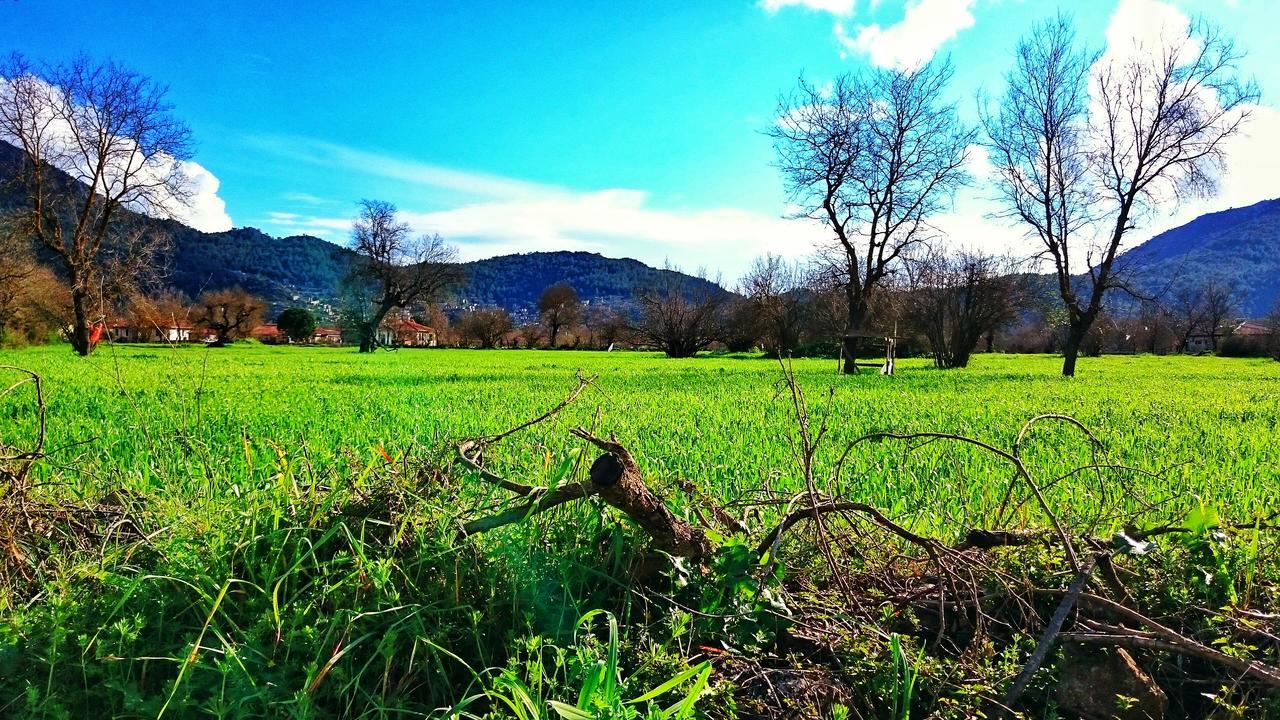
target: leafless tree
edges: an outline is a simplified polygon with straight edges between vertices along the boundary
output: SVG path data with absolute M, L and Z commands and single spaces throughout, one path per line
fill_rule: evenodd
M 1070 20 L 1061 16 L 1037 26 L 1018 46 L 1016 65 L 1008 75 L 1006 92 L 995 110 L 983 117 L 1007 217 L 1025 225 L 1043 246 L 1042 256 L 1052 261 L 1067 319 L 1063 374 L 1073 377 L 1082 342 L 1103 309 L 1107 291 L 1125 288 L 1123 269 L 1117 263 L 1126 232 L 1163 197 L 1212 191 L 1215 172 L 1222 162 L 1222 142 L 1237 132 L 1258 92 L 1251 83 L 1240 81 L 1236 66 L 1240 57 L 1229 40 L 1210 27 L 1193 24 L 1183 36 L 1155 47 L 1113 48 L 1113 54 L 1100 57 L 1079 47 Z M 1094 227 L 1101 229 L 1093 242 L 1089 236 Z
M 517 328 L 520 339 L 520 341 L 526 349 L 533 349 L 538 347 L 542 342 L 544 335 L 544 329 L 541 324 L 531 322 Z
M 808 300 L 811 294 L 806 286 L 806 274 L 800 265 L 774 255 L 766 255 L 755 259 L 739 284 L 739 293 L 744 296 L 749 311 L 759 324 L 761 333 L 768 350 L 775 353 L 789 353 L 798 346 L 808 310 Z
M 22 160 L 13 172 L 25 195 L 22 217 L 23 231 L 57 258 L 70 288 L 72 311 L 69 336 L 73 348 L 82 356 L 91 352 L 90 325 L 101 320 L 105 297 L 134 271 L 153 267 L 156 250 L 167 238 L 155 227 L 142 227 L 144 216 L 169 216 L 189 199 L 190 185 L 180 162 L 190 156 L 189 128 L 171 115 L 171 107 L 166 100 L 167 88 L 112 62 L 96 63 L 82 57 L 62 65 L 38 66 L 15 54 L 0 67 L 0 138 L 22 150 Z
M 247 335 L 262 322 L 266 304 L 262 299 L 253 296 L 241 289 L 234 288 L 205 293 L 195 303 L 195 313 L 196 326 L 212 332 L 215 338 L 209 347 L 222 347 L 231 342 Z
M 513 324 L 511 316 L 504 308 L 482 308 L 467 312 L 460 317 L 458 324 L 458 331 L 465 338 L 476 341 L 481 349 L 494 348 L 502 341 L 504 336 L 512 330 Z
M 866 331 L 873 294 L 909 250 L 934 234 L 928 220 L 948 205 L 956 188 L 967 180 L 964 165 L 975 134 L 960 122 L 954 105 L 944 102 L 944 91 L 954 72 L 948 62 L 936 61 L 911 70 L 876 70 L 864 75 L 838 77 L 829 87 L 818 87 L 801 80 L 796 91 L 780 101 L 777 121 L 771 132 L 785 182 L 802 215 L 822 222 L 833 235 L 827 256 L 846 295 L 845 372 L 856 372 L 857 334 Z
M 547 329 L 548 343 L 551 348 L 557 347 L 557 340 L 562 328 L 576 324 L 581 318 L 581 302 L 574 288 L 567 283 L 558 283 L 545 289 L 539 298 L 538 306 L 542 320 Z
M 1014 320 L 1021 305 L 1021 293 L 1014 275 L 1014 263 L 1006 259 L 978 252 L 959 252 L 950 254 L 934 249 L 911 264 L 909 285 L 904 294 L 904 313 L 907 323 L 925 336 L 937 367 L 943 369 L 965 367 L 982 338 Z
M 1173 292 L 1174 303 L 1177 310 L 1181 332 L 1180 351 L 1188 352 L 1191 337 L 1199 336 L 1209 337 L 1211 349 L 1216 352 L 1219 340 L 1226 334 L 1225 326 L 1237 314 L 1239 294 L 1237 288 L 1231 284 L 1215 277 L 1197 284 L 1187 284 L 1177 287 Z
M 411 305 L 439 302 L 448 291 L 463 280 L 463 272 L 457 262 L 456 250 L 444 242 L 439 235 L 424 235 L 414 238 L 410 227 L 398 219 L 396 206 L 388 202 L 375 200 L 362 200 L 360 216 L 353 226 L 352 247 L 357 256 L 353 272 L 354 284 L 368 288 L 369 301 L 358 308 L 358 316 L 353 318 L 360 337 L 360 353 L 371 352 L 376 348 L 377 331 L 389 311 Z
M 668 357 L 677 358 L 691 357 L 710 346 L 722 336 L 723 308 L 727 294 L 706 286 L 692 287 L 681 281 L 681 276 L 668 264 L 654 285 L 637 292 L 639 318 L 632 327 L 631 336 L 636 344 L 661 349 Z
M 1153 299 L 1145 299 L 1140 302 L 1138 313 L 1134 319 L 1133 345 L 1135 352 L 1144 352 L 1154 354 L 1164 354 L 1180 344 L 1175 335 L 1178 328 L 1178 322 L 1171 309 L 1163 302 Z

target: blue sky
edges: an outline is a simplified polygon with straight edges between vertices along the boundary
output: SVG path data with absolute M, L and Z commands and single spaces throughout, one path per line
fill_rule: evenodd
M 1083 39 L 1103 48 L 1108 34 L 1198 14 L 1224 27 L 1250 53 L 1245 65 L 1263 87 L 1263 101 L 1251 137 L 1236 142 L 1241 160 L 1216 200 L 1182 206 L 1143 225 L 1139 238 L 1204 211 L 1280 195 L 1273 183 L 1280 159 L 1267 128 L 1280 132 L 1273 101 L 1280 96 L 1280 4 L 1271 0 L 1206 1 L 1154 0 L 760 0 L 705 2 L 310 2 L 305 4 L 232 1 L 99 3 L 17 0 L 0 4 L 0 47 L 55 61 L 76 53 L 115 58 L 169 85 L 176 112 L 192 126 L 198 145 L 195 161 L 206 170 L 192 221 L 206 229 L 250 225 L 278 234 L 310 233 L 343 243 L 359 198 L 372 197 L 395 201 L 418 230 L 440 232 L 470 258 L 525 250 L 584 249 L 660 263 L 665 259 L 732 279 L 759 253 L 807 254 L 820 230 L 785 218 L 786 200 L 765 135 L 778 97 L 801 73 L 818 82 L 843 72 L 946 53 L 957 67 L 952 91 L 966 118 L 974 118 L 978 89 L 997 91 L 1019 34 L 1060 7 L 1074 14 Z M 944 226 L 962 244 L 1013 244 L 1016 233 L 986 220 L 982 190 L 964 192 Z

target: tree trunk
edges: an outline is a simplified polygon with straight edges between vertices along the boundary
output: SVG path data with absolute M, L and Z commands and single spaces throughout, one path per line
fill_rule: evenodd
M 557 338 L 560 327 L 558 323 L 554 323 L 550 325 L 549 342 L 549 348 L 554 350 L 557 346 Z
M 390 310 L 392 306 L 385 303 L 379 306 L 372 319 L 361 324 L 360 329 L 360 353 L 369 353 L 376 351 L 376 337 L 377 331 L 386 315 Z
M 1064 377 L 1074 377 L 1077 360 L 1085 337 L 1092 323 L 1092 318 L 1082 319 L 1071 322 L 1063 349 L 1064 361 L 1062 373 Z
M 87 313 L 85 305 L 87 299 L 84 293 L 78 290 L 73 290 L 72 297 L 74 320 L 70 340 L 75 352 L 81 356 L 88 356 L 92 350 L 89 339 L 89 333 Z
M 843 365 L 842 370 L 844 374 L 858 374 L 857 359 L 862 339 L 855 334 L 865 330 L 865 324 L 867 313 L 865 303 L 851 297 L 849 301 L 848 320 L 848 331 L 842 339 L 842 345 Z

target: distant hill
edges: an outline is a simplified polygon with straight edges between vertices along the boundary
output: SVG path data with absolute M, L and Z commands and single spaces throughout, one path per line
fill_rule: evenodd
M 321 304 L 337 304 L 342 281 L 354 256 L 351 250 L 316 237 L 304 235 L 276 238 L 250 226 L 208 234 L 174 221 L 162 221 L 172 240 L 172 247 L 163 257 L 169 284 L 192 298 L 207 290 L 237 286 L 269 300 L 275 312 L 294 303 L 314 300 Z M 630 301 L 638 289 L 651 285 L 671 271 L 656 269 L 634 259 L 605 257 L 596 253 L 563 251 L 507 255 L 463 264 L 469 279 L 456 293 L 460 305 L 500 306 L 516 313 L 533 310 L 543 289 L 558 282 L 570 283 L 582 298 L 595 304 L 616 305 Z M 19 149 L 0 141 L 0 209 L 16 206 L 24 197 L 6 180 L 7 168 L 22 158 Z M 690 288 L 726 292 L 710 281 L 676 272 L 677 280 Z
M 556 251 L 507 255 L 465 263 L 471 281 L 458 294 L 467 303 L 503 306 L 513 311 L 532 310 L 536 305 L 539 296 L 546 287 L 561 282 L 566 282 L 573 286 L 582 299 L 601 304 L 614 305 L 631 301 L 638 289 L 655 285 L 664 275 L 674 274 L 679 282 L 691 290 L 726 292 L 713 282 L 674 271 L 654 268 L 634 259 L 626 258 L 615 259 L 588 252 Z
M 1271 199 L 1248 206 L 1203 215 L 1186 224 L 1163 233 L 1124 254 L 1121 260 L 1133 268 L 1135 282 L 1146 291 L 1171 293 L 1180 286 L 1195 286 L 1214 278 L 1236 285 L 1240 295 L 1242 313 L 1254 317 L 1265 315 L 1280 297 L 1280 199 Z
M 341 283 L 354 254 L 348 249 L 309 235 L 275 238 L 251 227 L 216 233 L 202 233 L 174 223 L 174 249 L 167 259 L 171 284 L 193 298 L 205 289 L 238 286 L 269 299 L 277 309 L 299 300 L 318 300 L 323 303 L 337 303 Z M 550 285 L 567 281 L 584 300 L 608 306 L 630 302 L 638 289 L 652 285 L 669 270 L 656 269 L 634 259 L 605 257 L 596 253 L 559 251 L 507 255 L 462 264 L 469 280 L 455 292 L 455 303 L 464 306 L 500 306 L 514 313 L 533 312 L 542 291 Z M 678 282 L 689 288 L 726 292 L 713 282 L 676 272 Z

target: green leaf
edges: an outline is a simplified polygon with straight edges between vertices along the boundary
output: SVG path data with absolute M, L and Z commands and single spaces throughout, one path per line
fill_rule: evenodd
M 1205 534 L 1208 530 L 1220 527 L 1220 517 L 1216 509 L 1204 505 L 1200 505 L 1187 513 L 1183 520 L 1183 526 L 1189 531 L 1195 534 Z
M 562 718 L 569 720 L 596 720 L 596 716 L 564 703 L 552 700 L 554 701 L 547 701 L 551 708 Z
M 696 665 L 687 669 L 641 696 L 629 701 L 628 704 L 635 704 L 650 700 L 667 692 L 706 669 L 710 667 L 709 661 L 704 661 Z

